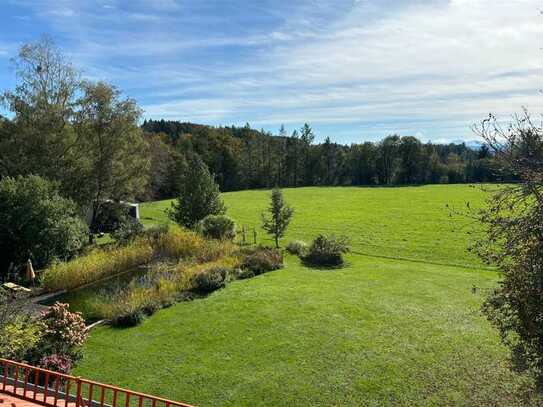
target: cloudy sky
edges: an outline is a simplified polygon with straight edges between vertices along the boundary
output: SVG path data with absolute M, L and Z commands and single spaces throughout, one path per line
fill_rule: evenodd
M 328 136 L 341 143 L 375 140 L 389 134 L 416 135 L 424 140 L 442 141 L 474 138 L 470 126 L 492 112 L 505 119 L 525 106 L 534 114 L 543 113 L 543 28 L 542 2 L 535 0 L 162 0 L 80 0 L 2 0 L 0 32 L 0 88 L 13 87 L 15 77 L 9 61 L 21 44 L 48 33 L 88 78 L 106 80 L 120 87 L 126 95 L 135 98 L 145 110 L 145 118 L 172 119 L 217 125 L 245 124 L 275 132 L 283 122 L 289 131 L 309 121 L 320 139 Z

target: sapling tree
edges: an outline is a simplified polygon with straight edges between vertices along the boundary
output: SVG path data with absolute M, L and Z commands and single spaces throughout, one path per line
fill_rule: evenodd
M 182 226 L 193 229 L 205 218 L 209 215 L 219 215 L 224 214 L 226 209 L 220 195 L 219 187 L 203 160 L 196 154 L 192 154 L 188 161 L 188 169 L 181 182 L 179 195 L 172 205 L 172 207 L 169 212 L 169 217 Z
M 272 191 L 270 205 L 267 211 L 269 215 L 262 213 L 262 226 L 265 231 L 274 238 L 276 248 L 279 248 L 279 239 L 284 236 L 285 233 L 292 218 L 294 211 L 284 200 L 282 192 L 280 189 L 276 188 Z

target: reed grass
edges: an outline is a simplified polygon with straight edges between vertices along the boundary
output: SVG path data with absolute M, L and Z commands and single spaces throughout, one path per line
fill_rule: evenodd
M 233 243 L 208 240 L 194 232 L 183 229 L 177 226 L 172 226 L 167 229 L 152 232 L 139 238 L 125 246 L 117 246 L 95 249 L 85 255 L 68 262 L 55 262 L 44 273 L 42 280 L 42 286 L 46 291 L 70 290 L 131 269 L 140 266 L 149 264 L 153 260 L 170 259 L 176 262 L 183 260 L 189 260 L 197 262 L 207 262 L 231 255 L 236 251 L 236 247 Z
M 191 263 L 181 262 L 174 265 L 167 263 L 158 263 L 153 265 L 147 274 L 138 281 L 133 282 L 121 290 L 105 295 L 97 295 L 88 305 L 90 312 L 99 318 L 113 320 L 118 316 L 133 312 L 140 312 L 151 314 L 159 309 L 166 307 L 183 298 L 184 294 L 191 291 L 194 287 L 194 281 L 197 275 L 211 269 L 221 267 L 233 270 L 240 266 L 240 259 L 236 256 L 228 256 L 220 259 L 204 263 Z
M 135 241 L 127 246 L 102 249 L 95 249 L 86 255 L 67 262 L 55 262 L 44 272 L 42 280 L 42 287 L 48 291 L 65 290 L 71 290 L 121 272 L 129 270 L 148 263 L 153 259 L 154 253 L 154 249 L 148 240 L 143 238 Z

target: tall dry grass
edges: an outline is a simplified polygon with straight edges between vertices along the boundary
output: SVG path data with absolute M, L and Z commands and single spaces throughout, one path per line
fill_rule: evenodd
M 134 268 L 148 263 L 153 259 L 154 253 L 154 249 L 148 240 L 143 238 L 135 241 L 128 246 L 105 249 L 95 249 L 85 256 L 77 258 L 68 262 L 57 262 L 52 264 L 44 273 L 42 281 L 42 285 L 47 291 L 63 290 L 61 289 L 70 290 L 96 281 Z
M 86 308 L 93 317 L 113 320 L 119 316 L 134 313 L 150 314 L 157 310 L 175 302 L 194 289 L 194 279 L 199 274 L 218 267 L 233 270 L 239 267 L 241 262 L 238 247 L 231 242 L 208 240 L 194 232 L 183 229 L 177 226 L 172 226 L 166 229 L 152 229 L 128 245 L 109 248 L 98 248 L 83 256 L 68 262 L 61 262 L 51 265 L 45 272 L 42 279 L 42 286 L 49 291 L 74 289 L 101 279 L 145 265 L 149 265 L 149 271 L 143 276 L 134 280 L 124 288 L 114 291 L 102 290 L 85 303 Z
M 183 259 L 192 259 L 198 262 L 206 262 L 215 260 L 221 257 L 231 255 L 237 248 L 233 243 L 225 241 L 209 240 L 194 232 L 183 229 L 177 226 L 170 226 L 167 232 L 152 236 L 152 244 L 159 258 L 169 258 L 177 261 Z
M 70 290 L 115 274 L 126 271 L 142 265 L 148 264 L 154 259 L 161 259 L 168 258 L 176 261 L 188 259 L 200 262 L 211 261 L 230 254 L 235 250 L 235 246 L 229 242 L 208 241 L 192 231 L 188 231 L 172 225 L 169 229 L 154 231 L 137 239 L 126 246 L 119 246 L 112 248 L 98 248 L 83 256 L 70 261 L 53 263 L 44 273 L 41 285 L 48 291 L 63 290 Z

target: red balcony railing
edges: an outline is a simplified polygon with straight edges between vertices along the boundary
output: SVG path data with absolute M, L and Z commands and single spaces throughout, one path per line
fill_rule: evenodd
M 193 407 L 191 405 L 145 394 L 60 373 L 0 358 L 0 392 L 22 399 L 50 407 Z

